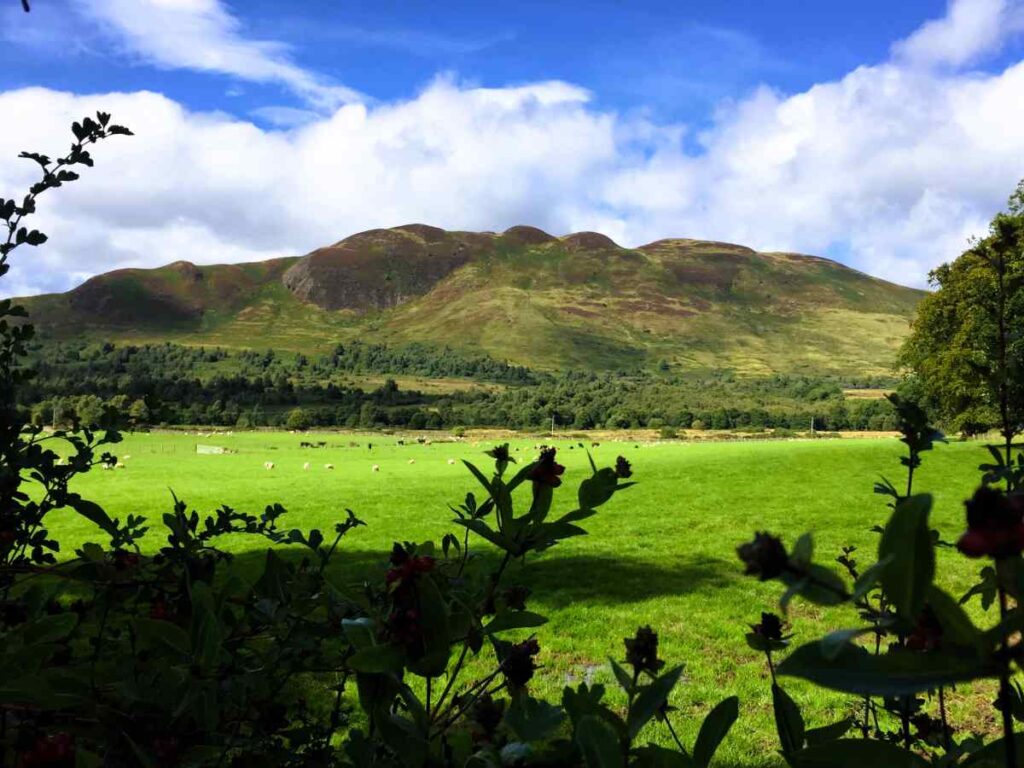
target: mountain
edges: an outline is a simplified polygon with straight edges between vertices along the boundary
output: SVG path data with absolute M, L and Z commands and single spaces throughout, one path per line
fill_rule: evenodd
M 140 342 L 158 341 L 318 352 L 350 339 L 396 344 L 416 341 L 448 346 L 538 368 L 630 369 L 665 362 L 680 369 L 730 368 L 742 373 L 886 374 L 923 292 L 880 280 L 824 258 L 791 253 L 764 253 L 734 244 L 686 239 L 663 239 L 635 249 L 623 248 L 604 235 L 586 231 L 558 238 L 535 228 L 519 225 L 502 233 L 449 231 L 421 224 L 362 232 L 303 256 L 246 264 L 199 266 L 183 260 L 157 269 L 123 269 L 97 276 L 68 292 L 23 299 L 42 336 Z

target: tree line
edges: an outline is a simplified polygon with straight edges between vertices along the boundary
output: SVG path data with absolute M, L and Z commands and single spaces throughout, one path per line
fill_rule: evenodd
M 445 429 L 462 426 L 532 428 L 555 426 L 574 429 L 617 428 L 887 430 L 895 426 L 894 412 L 885 400 L 846 400 L 843 388 L 894 386 L 894 380 L 867 377 L 856 381 L 819 377 L 787 375 L 744 377 L 727 370 L 685 374 L 658 372 L 538 372 L 481 356 L 465 356 L 451 350 L 419 344 L 394 349 L 359 342 L 337 346 L 328 354 L 316 356 L 284 352 L 191 347 L 168 343 L 148 345 L 50 341 L 33 344 L 27 365 L 34 377 L 34 388 L 20 392 L 19 405 L 35 425 L 96 424 L 114 416 L 138 425 L 278 426 L 299 429 L 315 427 Z M 360 373 L 471 378 L 478 386 L 446 393 L 429 393 L 401 387 L 392 377 L 371 389 Z

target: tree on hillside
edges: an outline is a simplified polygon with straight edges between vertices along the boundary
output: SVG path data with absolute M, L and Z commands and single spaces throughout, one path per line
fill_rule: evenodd
M 951 263 L 942 265 L 931 273 L 930 282 L 937 290 L 922 301 L 911 332 L 901 352 L 901 361 L 915 372 L 914 388 L 918 388 L 925 404 L 953 428 L 972 434 L 997 427 L 1003 437 L 1008 458 L 1013 437 L 1024 429 L 1024 181 L 1010 198 L 1008 211 L 994 217 L 988 234 Z
M 293 408 L 288 413 L 286 423 L 287 428 L 291 430 L 304 430 L 309 429 L 312 425 L 312 421 L 308 412 L 301 408 Z

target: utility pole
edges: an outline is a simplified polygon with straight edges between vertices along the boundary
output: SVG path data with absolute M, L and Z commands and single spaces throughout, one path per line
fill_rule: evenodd
M 554 436 L 555 426 L 555 417 L 553 414 L 551 418 L 551 423 L 550 436 L 552 437 Z

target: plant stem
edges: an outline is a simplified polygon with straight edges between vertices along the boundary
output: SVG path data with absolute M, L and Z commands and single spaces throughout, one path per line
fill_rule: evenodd
M 909 751 L 912 745 L 912 740 L 910 730 L 910 724 L 909 711 L 910 697 L 904 696 L 898 699 L 900 706 L 900 713 L 901 727 L 903 738 L 905 748 Z
M 426 682 L 425 705 L 427 720 L 429 723 L 431 715 L 431 709 L 432 677 L 428 675 L 426 678 Z
M 670 718 L 666 714 L 665 718 L 665 722 L 671 735 L 673 738 L 681 753 L 688 756 L 688 753 L 678 736 L 671 722 Z
M 1005 749 L 1006 762 L 1007 768 L 1017 768 L 1016 748 L 1011 704 L 1011 696 L 1009 674 L 1009 639 L 1004 625 L 1002 643 L 1003 658 L 1002 662 L 1003 666 L 1000 675 L 1000 687 L 999 692 Z M 1006 593 L 1000 582 L 998 589 L 1001 623 L 1005 622 L 1006 615 L 1008 611 Z M 999 561 L 997 561 L 997 579 L 999 578 L 998 571 Z
M 939 686 L 938 691 L 938 695 L 940 715 L 943 731 L 943 741 L 944 747 L 948 753 L 951 747 L 945 703 L 944 686 Z
M 447 683 L 436 703 L 435 710 L 435 714 L 440 711 L 444 702 L 454 685 L 464 664 L 469 648 L 468 642 L 464 642 L 463 647 L 458 660 L 450 675 Z

